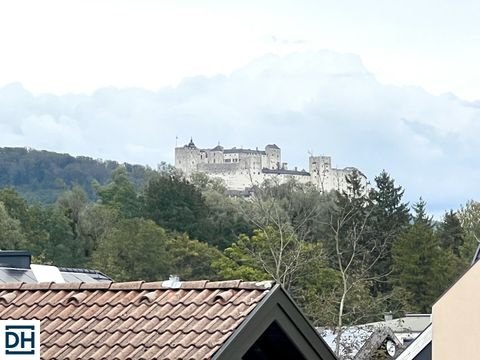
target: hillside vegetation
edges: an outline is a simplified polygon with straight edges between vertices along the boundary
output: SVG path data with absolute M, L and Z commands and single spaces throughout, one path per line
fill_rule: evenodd
M 82 187 L 91 200 L 96 196 L 92 185 L 95 181 L 104 185 L 111 177 L 112 172 L 120 166 L 118 162 L 97 160 L 87 157 L 74 157 L 66 154 L 22 148 L 0 148 L 0 187 L 12 186 L 27 199 L 32 202 L 54 203 L 60 194 L 66 190 L 71 189 L 75 184 Z M 149 169 L 143 166 L 137 165 L 123 164 L 128 176 L 136 186 L 142 184 Z
M 468 266 L 475 251 L 480 227 L 480 204 L 472 201 L 457 211 L 447 211 L 442 222 L 434 223 L 426 211 L 426 202 L 421 199 L 411 206 L 403 202 L 403 190 L 385 170 L 374 179 L 369 191 L 364 188 L 357 173 L 347 177 L 348 192 L 321 193 L 315 187 L 291 182 L 283 184 L 265 183 L 248 199 L 227 197 L 222 183 L 198 174 L 188 181 L 168 165 L 157 170 L 50 153 L 15 149 L 2 149 L 1 156 L 2 171 L 0 194 L 0 249 L 30 249 L 38 262 L 74 267 L 92 267 L 103 271 L 116 280 L 163 280 L 174 274 L 184 280 L 213 279 L 275 280 L 286 288 L 316 325 L 337 327 L 381 319 L 384 313 L 428 312 L 436 299 Z M 31 204 L 26 199 L 43 199 L 46 193 L 49 201 L 58 193 L 57 200 Z

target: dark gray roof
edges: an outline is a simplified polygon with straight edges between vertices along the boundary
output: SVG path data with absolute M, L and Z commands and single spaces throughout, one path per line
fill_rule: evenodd
M 194 143 L 192 137 L 189 143 L 190 144 L 188 144 L 183 147 L 193 149 L 197 149 L 197 148 Z
M 479 243 L 475 252 L 474 256 L 472 260 L 471 265 L 474 265 L 480 258 L 480 243 Z
M 65 282 L 88 282 L 111 281 L 113 280 L 101 272 L 93 270 L 79 269 L 59 268 L 60 272 Z M 0 283 L 14 283 L 18 282 L 31 283 L 36 283 L 38 282 L 32 270 L 28 269 L 12 268 L 0 267 Z
M 283 359 L 328 360 L 336 360 L 334 353 L 325 342 L 284 289 L 278 285 L 274 285 L 269 292 L 256 308 L 250 312 L 242 325 L 227 340 L 212 358 L 218 360 L 243 359 Z
M 395 344 L 396 348 L 400 349 L 401 343 L 395 335 L 392 330 L 387 327 L 374 327 L 366 325 L 360 325 L 358 326 L 353 326 L 345 327 L 340 336 L 340 352 L 342 359 L 349 360 L 365 360 L 372 359 L 377 350 L 381 349 L 387 340 L 392 340 Z M 336 347 L 337 333 L 332 328 L 316 328 L 333 352 Z
M 19 282 L 32 283 L 36 283 L 37 281 L 34 275 L 32 270 L 28 269 L 10 268 L 0 268 L 0 283 L 12 283 Z
M 396 349 L 401 348 L 401 343 L 396 337 L 392 330 L 387 327 L 382 328 L 376 329 L 363 345 L 360 349 L 355 356 L 355 360 L 365 360 L 372 359 L 373 357 L 386 341 L 389 340 L 394 341 Z M 387 356 L 386 349 L 383 350 L 385 356 Z
M 96 281 L 112 281 L 113 279 L 101 272 L 96 270 L 79 268 L 63 268 L 59 268 L 62 275 L 66 282 L 71 282 L 66 279 L 71 277 L 72 279 L 77 278 L 88 279 L 92 279 Z M 81 280 L 87 282 L 91 282 L 91 280 L 89 281 Z M 74 282 L 74 280 L 71 281 Z
M 223 151 L 224 149 L 222 146 L 218 145 L 211 150 L 213 151 Z
M 280 148 L 275 144 L 269 144 L 265 147 L 268 148 L 276 149 L 280 150 Z
M 304 170 L 299 171 L 297 170 L 276 169 L 269 169 L 266 168 L 262 169 L 262 172 L 266 174 L 276 174 L 293 175 L 308 176 L 311 174 L 310 173 Z
M 251 154 L 266 155 L 266 152 L 261 150 L 243 149 L 239 149 L 233 148 L 231 149 L 226 149 L 225 148 L 224 153 L 228 154 L 231 153 L 236 153 Z
M 401 353 L 397 358 L 399 360 L 432 360 L 432 325 L 430 324 L 427 328 L 410 343 Z

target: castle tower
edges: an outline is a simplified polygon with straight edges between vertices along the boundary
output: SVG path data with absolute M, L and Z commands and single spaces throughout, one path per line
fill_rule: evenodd
M 217 146 L 212 149 L 208 151 L 209 160 L 208 163 L 223 164 L 224 162 L 224 151 L 223 153 L 224 148 L 219 144 Z
M 311 178 L 311 182 L 323 191 L 331 187 L 331 163 L 331 156 L 309 156 L 309 170 Z
M 182 170 L 185 175 L 188 176 L 197 171 L 197 165 L 200 161 L 200 151 L 195 145 L 192 138 L 189 143 L 182 147 L 175 147 L 175 168 Z
M 263 167 L 270 169 L 279 169 L 281 165 L 281 149 L 275 144 L 270 144 L 266 146 L 265 151 L 267 160 L 267 164 Z

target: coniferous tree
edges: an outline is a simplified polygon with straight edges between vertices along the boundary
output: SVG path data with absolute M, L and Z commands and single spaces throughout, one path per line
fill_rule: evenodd
M 383 281 L 373 283 L 372 294 L 385 293 L 391 290 L 391 283 L 387 281 L 387 276 L 391 273 L 393 268 L 392 251 L 392 246 L 399 235 L 409 224 L 410 217 L 409 212 L 408 205 L 402 202 L 404 191 L 401 186 L 395 186 L 394 178 L 393 180 L 386 171 L 382 171 L 375 179 L 376 187 L 370 190 L 369 196 L 372 206 L 372 215 L 370 220 L 371 232 L 371 237 L 384 247 L 375 247 L 374 252 L 380 256 L 379 260 L 371 270 L 373 276 L 384 276 Z
M 433 218 L 432 216 L 428 216 L 426 209 L 426 202 L 420 197 L 418 202 L 414 203 L 412 207 L 414 211 L 414 213 L 413 220 L 414 224 L 422 224 L 430 228 L 433 228 L 433 221 L 432 223 Z
M 430 312 L 433 304 L 436 299 L 450 284 L 458 271 L 457 262 L 450 255 L 451 253 L 442 250 L 437 236 L 433 229 L 432 218 L 426 211 L 426 202 L 421 198 L 413 206 L 414 213 L 413 222 L 405 232 L 399 236 L 393 247 L 394 279 L 396 285 L 411 295 L 411 305 L 415 311 Z
M 438 233 L 440 244 L 443 248 L 451 251 L 455 256 L 460 257 L 460 250 L 463 245 L 464 241 L 465 233 L 458 218 L 456 213 L 452 210 L 445 213 L 443 221 L 440 225 Z

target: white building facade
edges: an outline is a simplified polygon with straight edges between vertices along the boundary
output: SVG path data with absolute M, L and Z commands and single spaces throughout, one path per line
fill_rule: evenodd
M 281 149 L 275 144 L 267 145 L 264 150 L 254 149 L 225 149 L 219 145 L 211 149 L 203 149 L 197 148 L 192 139 L 188 145 L 175 148 L 175 168 L 181 170 L 187 178 L 195 173 L 204 173 L 210 176 L 222 179 L 229 190 L 242 191 L 261 184 L 266 180 L 274 180 L 282 183 L 293 179 L 304 184 L 311 183 L 324 192 L 335 190 L 346 190 L 346 176 L 357 170 L 362 177 L 365 176 L 355 168 L 349 167 L 342 169 L 332 168 L 330 156 L 309 156 L 309 170 L 288 169 L 287 163 L 281 163 Z

